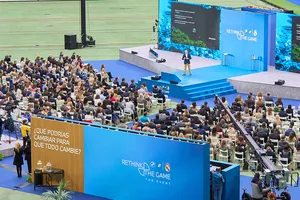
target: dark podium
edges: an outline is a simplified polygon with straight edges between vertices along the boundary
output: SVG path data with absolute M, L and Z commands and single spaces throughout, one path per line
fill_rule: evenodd
M 60 181 L 64 178 L 64 170 L 55 168 L 52 168 L 52 169 L 48 171 L 44 171 L 37 169 L 34 172 L 34 189 L 35 191 L 36 187 L 56 187 L 58 186 Z

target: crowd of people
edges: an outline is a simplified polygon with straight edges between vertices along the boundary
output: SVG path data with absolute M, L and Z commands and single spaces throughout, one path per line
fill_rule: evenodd
M 252 157 L 247 144 L 242 134 L 236 130 L 235 125 L 226 112 L 216 105 L 213 107 L 209 107 L 207 102 L 199 106 L 194 101 L 191 106 L 186 105 L 183 99 L 173 110 L 161 109 L 151 121 L 146 113 L 140 119 L 135 121 L 132 129 L 155 134 L 167 135 L 179 138 L 185 138 L 210 142 L 211 148 L 211 159 L 219 159 L 232 162 L 241 161 L 244 169 L 247 170 L 251 167 L 258 167 L 257 165 L 253 166 L 249 166 L 250 162 L 254 161 Z M 250 92 L 245 100 L 239 94 L 231 106 L 223 96 L 222 101 L 226 108 L 230 109 L 230 112 L 234 114 L 235 119 L 244 126 L 246 130 L 262 148 L 266 149 L 267 156 L 275 163 L 280 160 L 280 164 L 291 169 L 296 169 L 300 160 L 300 138 L 299 131 L 300 125 L 299 120 L 300 112 L 294 106 L 288 105 L 286 109 L 280 97 L 275 102 L 269 93 L 264 97 L 261 92 L 255 96 Z M 294 165 L 291 166 L 292 160 Z
M 41 115 L 65 118 L 68 119 L 89 122 L 95 122 L 128 128 L 125 121 L 138 120 L 138 113 L 145 113 L 151 110 L 153 104 L 163 104 L 166 100 L 165 96 L 160 89 L 156 87 L 153 94 L 148 92 L 145 82 L 138 88 L 133 79 L 129 83 L 125 78 L 113 77 L 111 73 L 106 71 L 106 67 L 102 65 L 99 71 L 88 64 L 83 63 L 80 56 L 73 53 L 70 57 L 65 55 L 61 52 L 58 57 L 49 55 L 47 58 L 37 57 L 33 60 L 23 57 L 18 61 L 16 60 L 12 61 L 12 56 L 6 56 L 0 63 L 0 104 L 3 109 L 1 114 L 0 145 L 4 128 L 9 132 L 9 142 L 10 142 L 11 133 L 15 133 L 16 140 L 18 137 L 14 123 L 17 119 L 22 122 L 21 131 L 24 145 L 18 144 L 15 149 L 15 158 L 14 163 L 17 167 L 18 176 L 21 176 L 20 172 L 23 164 L 22 154 L 26 152 L 26 147 L 30 145 L 30 129 L 29 127 L 31 116 L 36 115 Z
M 152 107 L 153 102 L 162 103 L 166 101 L 165 96 L 158 87 L 156 93 L 149 93 L 145 82 L 138 88 L 133 79 L 129 82 L 123 78 L 121 80 L 117 77 L 113 78 L 110 72 L 107 72 L 104 64 L 99 71 L 88 64 L 84 64 L 79 56 L 74 53 L 70 57 L 66 56 L 61 52 L 58 59 L 50 55 L 47 59 L 38 57 L 34 60 L 21 58 L 20 62 L 15 61 L 11 62 L 11 56 L 6 56 L 4 60 L 0 61 L 0 76 L 1 80 L 0 95 L 1 103 L 5 105 L 5 110 L 9 113 L 13 110 L 14 116 L 18 115 L 16 107 L 24 108 L 23 115 L 30 121 L 30 115 L 42 115 L 58 117 L 75 120 L 91 122 L 98 122 L 102 124 L 118 125 L 124 123 L 124 119 L 134 119 L 138 117 L 138 111 L 145 112 L 149 111 Z
M 47 59 L 38 57 L 34 60 L 21 58 L 19 62 L 11 60 L 11 56 L 6 56 L 4 60 L 0 61 L 0 76 L 1 80 L 0 93 L 0 102 L 6 113 L 6 119 L 21 117 L 23 124 L 21 128 L 23 143 L 23 148 L 19 143 L 15 149 L 15 158 L 14 163 L 17 167 L 18 176 L 21 176 L 20 171 L 24 161 L 19 158 L 25 152 L 27 161 L 31 159 L 29 150 L 30 144 L 30 130 L 28 124 L 32 115 L 44 115 L 88 122 L 96 122 L 153 134 L 166 135 L 179 140 L 183 138 L 209 142 L 211 158 L 233 162 L 241 161 L 245 169 L 249 169 L 248 163 L 252 159 L 248 147 L 243 136 L 237 131 L 228 114 L 216 104 L 211 108 L 206 101 L 203 105 L 199 105 L 195 102 L 188 106 L 183 99 L 174 109 L 167 109 L 166 104 L 167 98 L 159 87 L 154 85 L 150 92 L 144 82 L 139 88 L 132 79 L 129 83 L 125 78 L 112 77 L 103 64 L 99 71 L 88 64 L 84 64 L 79 56 L 74 53 L 69 57 L 60 53 L 58 59 L 50 55 Z M 253 137 L 261 147 L 266 149 L 267 154 L 275 163 L 279 160 L 289 167 L 293 160 L 295 169 L 300 159 L 299 119 L 300 110 L 290 105 L 285 108 L 281 97 L 274 101 L 270 94 L 264 96 L 261 92 L 255 96 L 250 92 L 245 100 L 239 94 L 231 105 L 222 96 L 222 103 L 233 113 L 235 117 Z M 158 112 L 152 120 L 147 114 L 153 107 L 158 108 Z M 10 129 L 7 120 L 3 124 L 5 129 Z M 133 121 L 133 126 L 127 125 L 128 121 Z

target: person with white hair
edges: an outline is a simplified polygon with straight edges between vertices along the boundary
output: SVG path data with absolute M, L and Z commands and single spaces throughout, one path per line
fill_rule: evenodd
M 140 93 L 137 99 L 138 108 L 140 103 L 141 106 L 141 104 L 145 105 L 142 107 L 147 110 L 147 101 L 144 97 L 144 94 L 142 93 Z
M 148 91 L 145 90 L 145 86 L 143 85 L 142 84 L 139 90 L 138 89 L 138 94 L 144 94 Z
M 133 119 L 135 116 L 135 107 L 133 102 L 129 100 L 125 100 L 125 105 L 124 112 L 127 113 L 131 114 Z

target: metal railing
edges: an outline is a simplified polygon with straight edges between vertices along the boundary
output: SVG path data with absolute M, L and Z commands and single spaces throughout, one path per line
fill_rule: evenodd
M 227 113 L 235 127 L 240 134 L 242 136 L 243 136 L 247 143 L 248 143 L 254 154 L 255 158 L 257 158 L 259 162 L 262 166 L 262 171 L 265 175 L 266 179 L 265 181 L 271 184 L 273 189 L 285 189 L 287 188 L 287 184 L 290 180 L 290 187 L 298 187 L 299 185 L 299 173 L 295 172 L 290 172 L 288 169 L 284 168 L 278 168 L 273 162 L 266 154 L 266 150 L 265 150 L 258 145 L 252 137 L 245 129 L 243 125 L 237 120 L 231 112 L 222 102 L 220 98 L 216 95 L 215 98 L 215 102 L 216 106 Z
M 89 126 L 94 127 L 105 129 L 118 131 L 141 135 L 146 136 L 168 139 L 173 140 L 184 142 L 188 142 L 198 144 L 203 144 L 207 143 L 207 142 L 199 140 L 188 139 L 186 138 L 181 138 L 167 135 L 155 134 L 148 132 L 139 131 L 128 129 L 121 128 L 113 126 L 104 125 L 99 123 L 91 123 L 74 120 L 67 119 L 63 118 L 52 117 L 48 116 L 38 116 L 45 119 L 47 119 L 59 121 L 77 124 L 85 126 Z

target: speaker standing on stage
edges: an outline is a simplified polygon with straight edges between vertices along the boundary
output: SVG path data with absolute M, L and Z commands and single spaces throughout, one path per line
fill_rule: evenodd
M 182 75 L 186 75 L 186 69 L 188 68 L 189 71 L 189 75 L 193 75 L 191 74 L 190 65 L 190 60 L 192 59 L 190 53 L 189 55 L 188 50 L 185 50 L 185 51 L 183 55 L 182 60 L 184 60 L 184 74 Z

